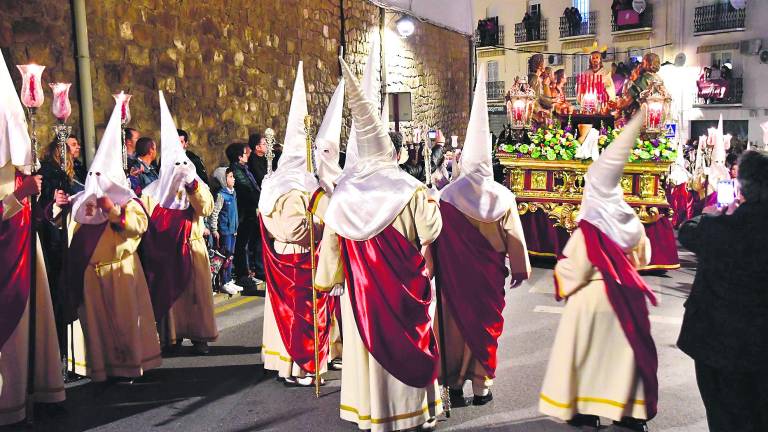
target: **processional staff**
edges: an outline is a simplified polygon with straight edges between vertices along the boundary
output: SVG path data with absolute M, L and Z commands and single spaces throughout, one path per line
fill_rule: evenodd
M 316 251 L 314 231 L 313 214 L 308 200 L 307 202 L 306 217 L 309 229 L 310 245 L 310 258 L 311 270 L 312 292 L 314 351 L 315 375 L 314 379 L 315 385 L 315 394 L 319 399 L 320 391 L 320 382 L 321 378 L 320 369 L 318 323 L 318 315 L 317 290 L 315 285 L 316 269 L 315 255 Z M 306 156 L 307 162 L 307 172 L 314 175 L 313 156 L 313 147 L 311 130 L 312 120 L 311 116 L 307 115 L 304 119 L 307 152 Z

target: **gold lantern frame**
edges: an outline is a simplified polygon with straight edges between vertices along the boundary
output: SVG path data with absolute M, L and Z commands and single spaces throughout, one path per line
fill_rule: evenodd
M 527 82 L 527 80 L 523 80 L 516 78 L 512 89 L 508 91 L 506 96 L 507 116 L 513 130 L 519 132 L 532 128 L 532 120 L 534 107 L 534 103 L 536 99 L 536 94 Z M 514 114 L 515 102 L 523 102 L 524 114 L 522 120 L 516 120 Z

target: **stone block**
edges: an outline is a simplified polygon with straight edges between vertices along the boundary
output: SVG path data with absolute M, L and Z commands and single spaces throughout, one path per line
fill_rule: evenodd
M 140 47 L 133 45 L 128 45 L 127 48 L 126 59 L 128 63 L 133 64 L 139 66 L 149 66 L 150 62 L 149 49 Z

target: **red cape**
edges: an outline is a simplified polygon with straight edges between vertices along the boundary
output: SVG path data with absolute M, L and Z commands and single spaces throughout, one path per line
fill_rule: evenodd
M 633 350 L 639 373 L 644 385 L 646 407 L 648 418 L 653 418 L 657 412 L 658 392 L 658 381 L 657 377 L 658 361 L 656 348 L 651 333 L 648 308 L 646 298 L 650 300 L 653 305 L 657 304 L 655 296 L 625 254 L 617 244 L 593 225 L 586 221 L 580 221 L 579 227 L 584 235 L 589 261 L 601 272 L 606 288 L 606 293 L 628 341 Z
M 363 241 L 354 241 L 340 237 L 341 247 L 348 292 L 357 327 L 363 343 L 372 356 L 393 376 L 407 385 L 418 388 L 425 388 L 437 379 L 439 353 L 428 309 L 432 301 L 430 280 L 426 277 L 426 266 L 424 257 L 406 238 L 390 225 L 373 238 Z
M 310 253 L 294 254 L 279 254 L 275 252 L 260 215 L 260 223 L 266 283 L 272 308 L 280 335 L 286 349 L 295 363 L 308 373 L 316 373 L 314 358 L 314 334 L 312 292 L 312 275 Z M 330 326 L 330 317 L 334 307 L 334 300 L 326 293 L 318 292 L 317 296 L 318 308 L 318 334 L 319 360 L 321 365 L 327 362 L 329 346 Z
M 440 209 L 443 221 L 443 228 L 436 242 L 436 281 L 449 307 L 453 318 L 473 355 L 483 366 L 491 378 L 495 377 L 495 371 L 497 364 L 497 341 L 502 332 L 504 321 L 502 314 L 505 304 L 504 294 L 505 276 L 505 254 L 495 250 L 485 237 L 470 223 L 464 215 L 449 203 L 441 202 Z
M 151 216 L 148 229 L 142 238 L 141 247 L 141 258 L 151 298 L 156 322 L 164 318 L 176 300 L 190 284 L 193 272 L 193 265 L 190 241 L 190 236 L 194 214 L 194 210 L 191 206 L 185 210 L 167 209 L 157 205 Z
M 32 256 L 31 245 L 31 212 L 29 202 L 26 198 L 22 201 L 23 206 L 22 210 L 8 220 L 2 221 L 4 207 L 0 201 L 0 346 L 0 350 L 16 328 L 27 306 L 31 285 L 31 264 L 30 260 Z M 16 171 L 15 188 L 21 186 L 22 176 Z

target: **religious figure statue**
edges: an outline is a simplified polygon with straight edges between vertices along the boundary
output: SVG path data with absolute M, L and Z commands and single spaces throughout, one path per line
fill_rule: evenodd
M 649 87 L 653 82 L 657 81 L 661 82 L 662 80 L 658 73 L 660 69 L 660 59 L 657 54 L 649 52 L 644 55 L 642 62 L 632 74 L 625 84 L 625 90 L 622 97 L 618 102 L 617 107 L 624 115 L 627 118 L 631 117 L 640 107 L 639 97 L 641 93 Z

